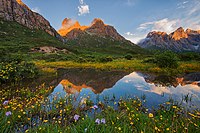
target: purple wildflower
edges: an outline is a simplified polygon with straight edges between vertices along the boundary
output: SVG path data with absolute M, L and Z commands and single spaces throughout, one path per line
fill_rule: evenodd
M 97 109 L 98 107 L 99 106 L 95 105 L 94 104 L 93 109 Z
M 74 120 L 77 121 L 78 120 L 80 116 L 78 115 L 74 115 Z
M 95 123 L 97 123 L 99 125 L 101 121 L 99 121 L 101 120 L 97 118 L 95 121 Z
M 7 111 L 9 112 L 6 112 L 6 116 L 10 116 L 12 114 L 11 111 Z
M 106 122 L 106 121 L 103 117 L 101 120 L 102 125 L 103 124 L 107 123 Z
M 7 105 L 9 101 L 8 102 L 7 100 L 3 102 L 3 105 Z

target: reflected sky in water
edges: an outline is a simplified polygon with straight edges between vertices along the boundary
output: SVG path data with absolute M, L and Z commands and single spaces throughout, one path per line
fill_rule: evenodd
M 102 92 L 102 90 L 98 92 L 93 86 L 88 86 L 87 83 L 79 85 L 74 84 L 69 80 L 71 79 L 63 79 L 60 84 L 56 87 L 50 96 L 51 98 L 55 96 L 59 97 L 72 96 L 72 97 L 75 101 L 79 101 L 83 98 L 89 96 L 94 102 L 98 102 L 98 100 L 102 100 L 109 96 L 111 100 L 112 99 L 114 95 L 116 101 L 117 101 L 121 98 L 134 97 L 138 97 L 140 98 L 145 95 L 146 99 L 146 104 L 144 104 L 148 107 L 158 107 L 158 105 L 163 103 L 167 101 L 171 98 L 175 99 L 173 100 L 181 101 L 183 96 L 187 95 L 188 94 L 193 97 L 192 98 L 192 103 L 191 105 L 195 106 L 200 109 L 200 88 L 196 83 L 195 85 L 191 84 L 187 84 L 183 86 L 179 83 L 178 83 L 175 88 L 172 84 L 172 86 L 167 86 L 156 84 L 152 82 L 147 82 L 147 81 L 144 77 L 146 76 L 145 75 L 141 73 L 133 72 L 113 83 L 113 87 L 104 88 Z M 98 80 L 94 83 L 98 84 Z

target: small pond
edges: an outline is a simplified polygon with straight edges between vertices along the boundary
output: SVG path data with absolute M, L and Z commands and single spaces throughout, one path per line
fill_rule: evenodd
M 58 74 L 58 78 L 51 82 L 57 83 L 55 82 L 59 83 L 54 89 L 52 93 L 48 96 L 52 101 L 54 97 L 62 97 L 62 98 L 70 96 L 76 102 L 80 102 L 84 98 L 90 97 L 91 100 L 95 103 L 106 99 L 118 101 L 121 98 L 129 98 L 138 97 L 146 101 L 145 106 L 149 108 L 154 107 L 156 108 L 160 104 L 164 103 L 170 99 L 173 99 L 179 102 L 183 101 L 183 104 L 186 104 L 186 102 L 182 100 L 188 95 L 190 100 L 191 98 L 191 102 L 189 102 L 189 108 L 200 108 L 200 73 L 192 73 L 186 74 L 182 76 L 176 77 L 172 77 L 161 75 L 156 75 L 138 72 L 134 72 L 128 73 L 130 72 L 116 71 L 106 71 L 91 69 L 69 69 L 65 70 L 60 70 Z

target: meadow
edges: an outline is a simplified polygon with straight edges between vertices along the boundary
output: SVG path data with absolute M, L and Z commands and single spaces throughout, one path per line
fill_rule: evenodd
M 0 109 L 1 107 L 0 116 L 1 133 L 10 132 L 44 132 L 42 133 L 51 132 L 59 133 L 70 132 L 86 132 L 90 133 L 95 132 L 100 132 L 104 133 L 109 132 L 121 132 L 125 133 L 129 132 L 146 133 L 153 132 L 151 133 L 162 132 L 170 133 L 179 132 L 187 133 L 189 132 L 198 133 L 200 130 L 200 114 L 199 110 L 191 110 L 186 106 L 182 106 L 182 103 L 179 103 L 171 99 L 161 105 L 156 109 L 152 108 L 150 109 L 145 107 L 145 97 L 137 98 L 139 97 L 132 98 L 118 99 L 118 103 L 112 96 L 105 97 L 104 100 L 96 103 L 92 102 L 89 97 L 82 98 L 82 99 L 78 105 L 74 105 L 73 96 L 66 97 L 61 99 L 55 95 L 52 100 L 46 96 L 52 91 L 53 86 L 46 88 L 44 84 L 43 84 L 36 89 L 24 88 L 17 88 L 15 91 L 6 89 L 6 88 L 0 91 Z M 189 105 L 191 101 L 186 95 L 182 101 Z

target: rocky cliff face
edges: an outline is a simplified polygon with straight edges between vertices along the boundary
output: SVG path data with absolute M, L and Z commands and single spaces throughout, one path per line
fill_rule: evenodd
M 83 34 L 96 35 L 102 37 L 110 37 L 116 40 L 121 41 L 125 40 L 125 38 L 120 35 L 114 27 L 104 24 L 104 22 L 100 19 L 96 19 L 98 18 L 94 19 L 90 26 L 82 26 L 77 22 L 79 21 L 73 21 L 70 19 L 64 19 L 62 26 L 58 32 L 60 35 L 69 39 L 76 39 L 79 35 Z
M 185 30 L 181 27 L 177 29 L 177 30 L 170 34 L 168 34 L 164 32 L 158 32 L 154 31 L 149 33 L 145 39 L 141 41 L 138 45 L 144 48 L 159 49 L 166 49 L 179 52 L 186 51 L 191 51 L 200 52 L 200 31 L 197 31 L 189 29 Z
M 31 29 L 38 29 L 43 30 L 49 34 L 58 38 L 62 40 L 62 38 L 57 32 L 50 24 L 46 19 L 39 14 L 32 11 L 20 0 L 0 0 L 0 18 L 1 18 L 8 21 L 15 21 L 22 25 L 23 25 Z

